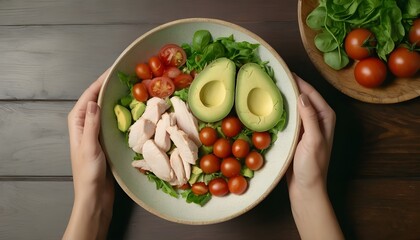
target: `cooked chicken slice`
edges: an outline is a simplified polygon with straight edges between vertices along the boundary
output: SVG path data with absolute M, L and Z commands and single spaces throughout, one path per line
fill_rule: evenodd
M 133 167 L 141 169 L 147 171 L 152 171 L 150 167 L 145 160 L 135 160 L 131 162 Z
M 170 156 L 170 164 L 175 174 L 177 180 L 175 185 L 184 185 L 187 181 L 185 173 L 184 166 L 183 162 L 179 154 L 179 151 L 176 147 L 172 152 Z
M 142 118 L 141 118 L 137 121 L 130 127 L 129 132 L 128 140 L 129 146 L 134 151 L 138 153 L 142 153 L 142 149 L 145 142 L 152 137 L 155 132 L 155 124 L 149 120 Z
M 147 119 L 151 121 L 155 124 L 157 124 L 157 123 L 161 117 L 161 116 L 170 106 L 166 101 L 162 99 L 157 97 L 153 97 L 147 101 L 147 103 L 145 111 L 141 117 L 142 118 Z
M 153 140 L 149 139 L 145 143 L 143 147 L 143 155 L 144 159 L 146 162 L 150 167 L 152 172 L 159 178 L 165 181 L 169 182 L 173 181 L 174 177 L 174 173 L 170 165 L 169 159 L 166 153 L 161 150 L 155 143 Z
M 170 138 L 178 149 L 180 153 L 182 160 L 187 162 L 191 164 L 194 164 L 198 157 L 198 148 L 196 144 L 191 140 L 189 138 L 187 134 L 181 130 L 179 130 L 176 126 L 172 126 L 167 128 L 167 132 L 169 133 L 170 137 Z
M 191 165 L 187 162 L 183 160 L 182 163 L 183 161 L 183 165 L 185 173 L 186 180 L 187 182 L 190 178 L 191 174 Z
M 186 133 L 189 137 L 197 146 L 201 146 L 201 142 L 199 138 L 198 126 L 196 118 L 193 115 L 187 107 L 186 103 L 183 101 L 178 97 L 175 96 L 170 99 L 174 108 L 174 110 L 178 127 Z
M 171 143 L 169 135 L 166 131 L 167 127 L 171 126 L 171 121 L 170 116 L 168 113 L 164 113 L 163 115 L 162 113 L 162 117 L 158 122 L 156 126 L 156 130 L 154 138 L 154 140 L 156 144 L 162 151 L 166 152 L 170 149 L 171 145 Z

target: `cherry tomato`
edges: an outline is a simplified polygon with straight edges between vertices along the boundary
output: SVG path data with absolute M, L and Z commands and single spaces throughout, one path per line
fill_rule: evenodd
M 191 187 L 192 192 L 196 195 L 203 195 L 207 193 L 208 191 L 208 186 L 203 182 L 198 182 L 194 183 Z
M 161 48 L 158 55 L 163 64 L 167 66 L 179 67 L 183 65 L 186 61 L 186 54 L 184 50 L 182 48 L 175 44 L 167 44 Z
M 253 132 L 252 137 L 252 142 L 254 146 L 258 149 L 262 150 L 267 148 L 270 146 L 271 142 L 271 137 L 269 133 L 267 132 Z
M 205 173 L 214 173 L 219 171 L 221 162 L 220 159 L 213 154 L 206 154 L 208 155 L 204 155 L 200 160 L 200 167 L 203 171 Z
M 230 116 L 223 119 L 221 125 L 222 132 L 228 137 L 234 137 L 240 133 L 242 129 L 242 124 L 238 118 L 234 116 Z
M 417 48 L 418 47 L 420 46 L 420 18 L 419 18 L 415 20 L 409 31 L 409 40 L 412 44 L 416 44 Z
M 400 47 L 396 49 L 390 54 L 388 61 L 388 65 L 391 71 L 395 76 L 400 77 L 411 77 L 415 75 L 419 69 L 420 67 L 420 55 L 418 52 L 412 51 L 404 47 Z
M 132 93 L 134 97 L 137 101 L 144 102 L 146 102 L 147 101 L 149 96 L 147 88 L 145 84 L 141 83 L 136 83 L 133 87 L 132 89 Z
M 174 79 L 174 83 L 177 90 L 179 90 L 190 86 L 193 80 L 193 77 L 189 74 L 183 73 L 179 75 Z
M 163 76 L 170 77 L 168 78 L 174 79 L 181 74 L 182 74 L 182 71 L 176 67 L 169 67 L 165 69 L 163 73 Z
M 177 187 L 178 189 L 185 190 L 190 188 L 192 187 L 188 184 L 190 183 L 186 183 L 182 185 Z
M 195 70 L 192 70 L 190 73 L 190 74 L 193 78 L 194 80 L 198 74 L 199 73 Z
M 227 139 L 223 138 L 219 138 L 213 145 L 213 153 L 218 157 L 223 158 L 227 157 L 231 155 L 231 144 Z
M 264 162 L 263 156 L 258 152 L 254 151 L 252 151 L 246 156 L 245 161 L 245 165 L 250 169 L 256 171 L 254 170 L 258 170 L 263 166 Z
M 241 170 L 241 164 L 237 159 L 232 157 L 228 157 L 223 159 L 221 164 L 220 169 L 223 175 L 229 178 L 232 177 L 239 175 Z
M 143 83 L 147 88 L 148 90 L 150 85 L 150 84 L 152 81 L 152 79 L 145 79 L 140 82 Z
M 363 86 L 370 88 L 377 87 L 383 83 L 386 78 L 387 74 L 387 69 L 385 63 L 378 58 L 371 57 L 371 58 L 364 59 L 358 62 L 355 67 L 354 72 L 355 78 L 358 83 Z
M 232 153 L 235 157 L 239 158 L 243 158 L 247 156 L 250 150 L 250 146 L 249 146 L 248 142 L 242 139 L 238 139 L 234 141 L 232 145 Z
M 200 131 L 199 135 L 200 141 L 201 141 L 203 145 L 207 146 L 211 146 L 212 145 L 216 142 L 217 138 L 217 133 L 215 129 L 211 127 L 205 127 Z
M 244 176 L 239 175 L 234 177 L 233 177 L 228 180 L 228 187 L 230 192 L 234 194 L 239 195 L 243 194 L 246 190 L 248 186 L 248 183 Z
M 373 33 L 370 31 L 366 29 L 361 28 L 357 28 L 348 33 L 345 40 L 344 44 L 345 50 L 347 54 L 350 58 L 360 60 L 366 58 L 371 55 L 370 47 L 374 47 L 376 44 L 375 38 Z
M 216 179 L 212 179 L 209 183 L 209 190 L 212 195 L 217 196 L 223 196 L 229 193 L 228 183 L 227 183 L 225 179 L 221 178 L 214 178 Z
M 154 56 L 150 58 L 148 63 L 150 68 L 152 72 L 154 77 L 159 77 L 163 75 L 164 70 L 164 66 L 160 60 L 157 56 Z
M 144 63 L 140 63 L 138 64 L 137 64 L 135 69 L 137 77 L 141 79 L 151 79 L 153 77 L 152 74 L 151 70 L 148 64 Z
M 148 89 L 151 96 L 156 97 L 164 98 L 169 96 L 172 95 L 175 90 L 175 87 L 171 79 L 166 77 L 156 77 L 150 82 L 149 87 Z

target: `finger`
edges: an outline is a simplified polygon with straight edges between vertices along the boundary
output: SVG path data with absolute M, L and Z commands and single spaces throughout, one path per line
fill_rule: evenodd
M 322 138 L 322 134 L 320 129 L 318 117 L 317 112 L 313 106 L 312 105 L 310 100 L 306 94 L 302 93 L 299 97 L 299 103 L 298 107 L 299 113 L 301 117 L 303 125 L 305 136 L 309 136 L 308 137 L 309 140 L 313 140 L 317 139 Z
M 108 69 L 93 83 L 90 86 L 81 96 L 69 114 L 68 119 L 68 123 L 70 140 L 71 145 L 75 147 L 81 140 L 81 136 L 82 136 L 85 119 L 87 103 L 89 101 L 96 101 L 99 93 L 100 88 L 103 82 L 109 71 Z
M 303 80 L 298 76 L 295 73 L 294 76 L 297 82 L 298 86 L 302 93 L 306 94 L 310 100 L 311 103 L 316 111 L 318 115 L 319 122 L 321 131 L 325 136 L 327 141 L 331 144 L 333 137 L 334 133 L 335 119 L 335 114 L 333 110 L 319 93 L 308 83 Z
M 86 147 L 88 156 L 89 155 L 93 157 L 91 158 L 96 158 L 97 156 L 100 152 L 100 150 L 98 142 L 98 138 L 100 126 L 100 111 L 99 106 L 95 103 L 97 102 L 89 101 L 87 105 L 87 109 L 84 126 L 83 132 L 82 143 L 84 147 Z

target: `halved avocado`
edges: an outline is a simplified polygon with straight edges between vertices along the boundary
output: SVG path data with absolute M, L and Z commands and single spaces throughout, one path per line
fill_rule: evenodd
M 247 63 L 241 67 L 238 73 L 236 91 L 235 108 L 238 116 L 244 125 L 251 130 L 261 132 L 266 131 L 274 127 L 279 121 L 283 111 L 283 101 L 282 96 L 278 87 L 270 77 L 258 64 L 252 63 Z
M 123 132 L 126 132 L 130 126 L 132 121 L 132 117 L 130 111 L 126 108 L 122 106 L 117 104 L 114 108 L 114 112 L 117 118 L 118 129 Z
M 232 108 L 234 103 L 235 83 L 236 67 L 233 61 L 226 58 L 219 58 L 210 63 L 203 71 L 199 73 L 192 83 L 189 90 L 188 103 L 193 114 L 202 121 L 207 122 L 216 122 L 228 115 Z

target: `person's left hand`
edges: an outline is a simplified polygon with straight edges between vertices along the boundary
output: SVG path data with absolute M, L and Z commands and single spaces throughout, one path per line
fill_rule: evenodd
M 94 234 L 96 228 L 96 237 L 102 235 L 98 232 L 107 229 L 111 219 L 114 199 L 114 185 L 112 176 L 107 168 L 106 158 L 98 139 L 100 124 L 100 109 L 96 102 L 103 82 L 108 71 L 106 71 L 83 93 L 68 116 L 68 123 L 70 142 L 71 159 L 74 187 L 74 204 L 72 214 L 66 233 L 72 229 L 73 222 L 81 221 L 79 214 L 84 215 L 85 220 L 91 216 L 96 219 L 91 219 L 91 223 L 97 220 L 99 226 L 92 226 L 91 230 Z M 80 227 L 75 227 L 77 231 L 83 231 Z M 74 239 L 84 238 L 80 235 L 81 238 L 75 237 Z M 74 224 L 81 225 L 78 222 Z

